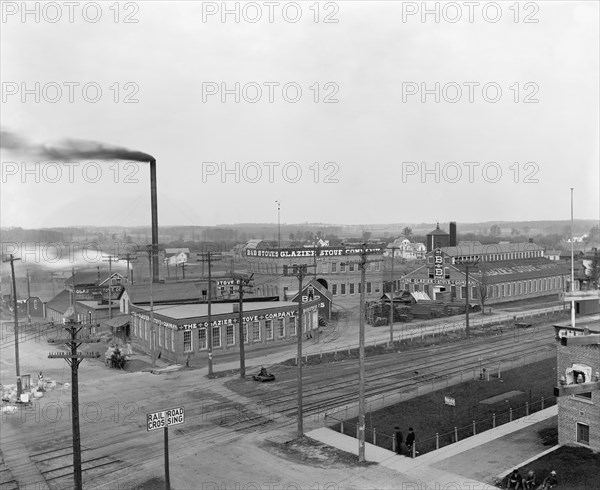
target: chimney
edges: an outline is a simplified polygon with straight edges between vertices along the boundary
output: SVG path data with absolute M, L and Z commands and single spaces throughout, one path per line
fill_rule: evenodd
M 449 227 L 449 246 L 454 248 L 457 244 L 457 227 L 456 222 L 450 222 Z
M 239 313 L 239 303 L 232 303 L 233 309 L 233 313 Z

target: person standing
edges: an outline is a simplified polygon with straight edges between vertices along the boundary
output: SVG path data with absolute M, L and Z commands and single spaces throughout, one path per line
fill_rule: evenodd
M 395 446 L 395 450 L 396 454 L 402 454 L 402 450 L 403 436 L 401 431 L 399 427 L 397 425 L 394 429 Z
M 409 427 L 409 431 L 406 438 L 406 445 L 410 455 L 412 455 L 413 448 L 415 441 L 415 435 L 414 431 L 412 427 Z
M 37 387 L 39 391 L 43 391 L 44 379 L 44 377 L 42 371 L 40 371 L 38 375 L 38 380 Z

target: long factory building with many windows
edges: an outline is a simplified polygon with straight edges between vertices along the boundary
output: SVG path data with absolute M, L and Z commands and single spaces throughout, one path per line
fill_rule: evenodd
M 206 356 L 208 349 L 208 304 L 194 304 L 162 305 L 154 308 L 154 332 L 152 328 L 150 307 L 131 305 L 132 339 L 134 346 L 146 352 L 160 352 L 163 359 L 178 363 Z M 243 334 L 245 346 L 249 349 L 264 347 L 270 344 L 285 342 L 297 336 L 298 302 L 264 301 L 243 304 Z M 239 350 L 239 314 L 238 303 L 215 303 L 211 307 L 212 341 L 213 352 L 226 351 L 230 349 Z M 318 328 L 318 312 L 319 300 L 314 300 L 306 303 L 303 308 L 303 335 L 310 337 L 312 331 Z
M 566 290 L 570 275 L 570 264 L 558 263 L 543 257 L 543 248 L 533 243 L 506 243 L 483 245 L 478 242 L 461 242 L 458 246 L 438 248 L 428 253 L 425 264 L 395 281 L 396 288 L 404 291 L 425 293 L 433 300 L 456 301 L 467 301 L 467 268 L 469 277 L 469 302 L 478 303 L 484 294 L 485 305 L 544 296 L 557 295 Z
M 268 242 L 252 240 L 241 248 L 235 258 L 236 271 L 240 271 L 253 274 L 254 292 L 258 295 L 277 295 L 283 300 L 292 298 L 298 291 L 299 285 L 298 280 L 292 273 L 294 264 L 308 264 L 306 281 L 316 280 L 333 295 L 334 309 L 357 309 L 361 287 L 361 273 L 359 265 L 361 250 L 360 246 L 316 247 L 271 248 Z M 376 244 L 367 246 L 366 284 L 365 291 L 367 300 L 377 300 L 383 292 L 384 274 L 383 255 L 385 245 Z

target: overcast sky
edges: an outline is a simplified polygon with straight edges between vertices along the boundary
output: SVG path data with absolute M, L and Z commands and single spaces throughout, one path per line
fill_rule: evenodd
M 30 141 L 14 149 L 2 148 L 1 225 L 27 228 L 76 225 L 150 225 L 149 164 L 49 160 L 34 152 L 35 145 L 60 146 L 65 138 L 95 141 L 149 153 L 157 159 L 159 225 L 210 225 L 241 222 L 277 222 L 277 200 L 281 201 L 281 222 L 355 223 L 569 219 L 569 187 L 575 187 L 575 217 L 596 218 L 599 213 L 599 2 L 535 2 L 482 2 L 471 11 L 465 2 L 428 2 L 428 8 L 440 10 L 422 17 L 422 2 L 358 1 L 280 3 L 271 7 L 267 2 L 227 2 L 233 13 L 222 16 L 222 2 L 159 2 L 99 3 L 80 2 L 71 13 L 65 3 L 28 3 L 33 12 L 23 16 L 22 2 L 2 2 L 2 129 Z

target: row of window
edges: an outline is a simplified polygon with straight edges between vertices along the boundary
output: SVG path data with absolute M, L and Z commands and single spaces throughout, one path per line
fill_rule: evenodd
M 295 336 L 297 332 L 296 317 L 290 317 L 286 319 L 264 320 L 264 331 L 265 341 L 274 340 L 275 336 L 279 339 L 286 337 L 286 329 L 288 336 Z M 208 334 L 206 326 L 196 329 L 183 331 L 183 344 L 184 352 L 190 352 L 207 349 L 208 343 Z M 212 326 L 212 348 L 221 348 L 223 340 L 228 347 L 236 344 L 237 325 Z M 163 348 L 168 351 L 175 352 L 176 332 L 161 325 L 156 325 L 156 340 L 158 347 Z M 141 319 L 133 316 L 133 332 L 136 337 L 149 342 L 152 335 L 150 321 Z M 244 322 L 243 329 L 244 343 L 261 342 L 261 322 L 256 321 L 249 324 Z M 303 328 L 307 331 L 315 327 L 314 322 L 314 312 L 304 312 Z M 193 331 L 197 331 L 197 346 L 193 346 Z M 225 338 L 221 339 L 221 328 L 225 328 Z
M 265 341 L 274 340 L 276 335 L 278 339 L 283 339 L 286 335 L 286 327 L 289 336 L 295 336 L 297 333 L 296 320 L 295 316 L 287 319 L 287 326 L 285 319 L 265 320 L 264 325 L 264 329 Z M 236 345 L 236 334 L 238 331 L 238 325 L 227 325 L 223 327 L 219 326 L 212 327 L 212 348 L 218 348 L 222 347 L 221 328 L 225 328 L 225 343 L 228 347 Z M 184 352 L 192 352 L 195 350 L 206 350 L 208 347 L 208 330 L 205 326 L 197 329 L 198 333 L 198 344 L 196 348 L 193 344 L 192 330 L 184 331 Z M 243 324 L 243 340 L 245 344 L 252 342 L 261 342 L 261 327 L 260 322 L 256 321 L 250 324 L 246 323 Z M 304 319 L 304 323 L 308 329 L 310 315 L 305 313 Z
M 340 273 L 355 272 L 359 274 L 360 270 L 358 262 L 353 262 L 349 263 L 345 262 L 331 262 L 317 261 L 317 273 L 327 274 L 330 273 Z M 285 265 L 281 265 L 271 262 L 252 262 L 250 265 L 251 272 L 277 274 L 284 274 L 288 268 L 291 269 L 291 266 Z M 380 262 L 366 263 L 366 272 L 380 272 L 381 270 Z
M 492 254 L 461 256 L 454 257 L 454 263 L 459 264 L 463 262 L 471 262 L 477 260 L 484 262 L 507 260 L 514 260 L 521 259 L 542 257 L 543 253 L 540 249 L 535 251 L 511 252 Z
M 562 291 L 565 283 L 563 276 L 556 276 L 556 277 L 527 280 L 487 286 L 485 291 L 487 299 L 495 299 L 547 291 Z M 433 295 L 435 285 L 414 283 L 404 283 L 404 291 L 413 292 L 423 291 L 429 295 Z M 480 286 L 472 286 L 470 298 L 479 298 L 480 294 Z M 466 286 L 460 286 L 460 298 L 466 299 Z M 456 286 L 452 285 L 451 290 L 452 294 L 456 297 L 457 290 Z
M 330 283 L 331 291 L 333 296 L 342 295 L 352 295 L 361 293 L 362 286 L 360 282 L 356 283 Z M 381 283 L 379 282 L 371 283 L 373 282 L 366 282 L 366 294 L 376 294 L 381 292 Z

